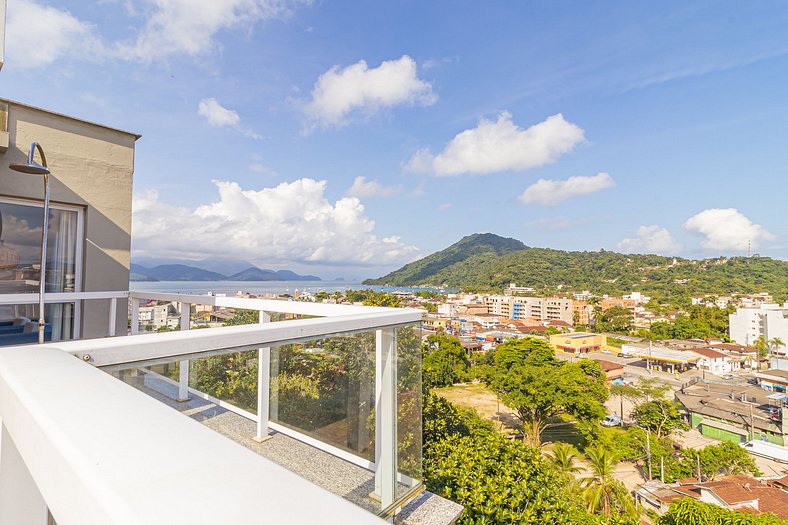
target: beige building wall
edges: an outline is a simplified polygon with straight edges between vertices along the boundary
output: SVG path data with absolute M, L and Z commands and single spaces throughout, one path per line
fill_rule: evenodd
M 51 173 L 50 180 L 51 202 L 79 206 L 84 210 L 84 237 L 81 279 L 81 291 L 103 291 L 128 290 L 130 256 L 132 181 L 134 162 L 135 143 L 139 135 L 114 129 L 18 103 L 0 99 L 0 106 L 7 105 L 7 132 L 9 147 L 4 153 L 0 147 L 0 195 L 37 201 L 43 201 L 43 183 L 41 178 L 9 170 L 9 163 L 25 162 L 31 142 L 39 142 L 44 150 Z M 83 302 L 81 329 L 82 338 L 106 336 L 108 320 L 108 300 Z M 118 306 L 117 334 L 125 334 L 127 323 L 127 305 L 120 301 Z

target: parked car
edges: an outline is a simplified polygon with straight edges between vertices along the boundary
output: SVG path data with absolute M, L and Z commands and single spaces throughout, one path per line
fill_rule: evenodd
M 621 417 L 616 415 L 608 415 L 601 421 L 601 425 L 606 427 L 610 427 L 619 426 L 623 425 L 623 421 Z
M 735 376 L 732 374 L 728 373 L 721 376 L 723 380 L 730 380 L 735 379 Z
M 604 348 L 599 351 L 602 353 L 606 354 L 610 354 L 613 353 L 609 350 Z
M 748 380 L 747 378 L 747 383 L 755 385 L 758 385 L 759 383 L 758 378 L 749 378 Z
M 617 355 L 617 357 L 628 359 L 636 357 L 634 356 L 633 355 L 621 352 L 620 351 Z

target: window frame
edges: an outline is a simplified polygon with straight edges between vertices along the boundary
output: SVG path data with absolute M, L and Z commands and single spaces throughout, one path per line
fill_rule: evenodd
M 84 217 L 86 209 L 85 206 L 76 205 L 58 202 L 50 200 L 49 206 L 50 210 L 76 211 L 77 215 L 77 240 L 75 250 L 74 292 L 81 292 L 83 284 L 83 267 L 86 237 L 85 236 Z M 44 206 L 44 200 L 23 198 L 4 195 L 0 195 L 0 204 L 10 204 L 35 207 L 43 210 Z M 81 339 L 81 326 L 82 300 L 73 300 L 74 308 L 74 326 L 73 328 L 74 340 Z

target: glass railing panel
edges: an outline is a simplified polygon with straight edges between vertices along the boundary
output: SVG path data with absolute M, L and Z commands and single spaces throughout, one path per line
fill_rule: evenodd
M 203 356 L 191 356 L 188 374 L 189 400 L 179 399 L 184 389 L 179 385 L 181 361 L 176 358 L 111 366 L 107 370 L 120 379 L 265 456 L 288 440 L 295 440 L 335 458 L 324 464 L 350 463 L 354 468 L 352 490 L 343 489 L 343 496 L 373 512 L 381 512 L 380 499 L 375 496 L 376 387 L 377 329 L 359 333 L 341 334 L 276 346 L 270 349 L 268 410 L 272 433 L 279 444 L 273 446 L 255 442 L 260 358 L 260 349 L 227 350 Z M 397 342 L 396 392 L 397 406 L 397 475 L 396 500 L 408 497 L 421 483 L 421 328 L 413 325 L 393 328 Z M 350 471 L 332 467 L 322 476 L 315 476 L 315 462 L 300 465 L 290 459 L 281 464 L 331 490 L 331 486 L 348 487 L 347 479 L 331 480 L 332 476 L 348 476 Z

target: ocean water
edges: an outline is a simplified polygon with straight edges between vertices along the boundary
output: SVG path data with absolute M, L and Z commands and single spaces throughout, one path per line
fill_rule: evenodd
M 208 281 L 173 281 L 139 282 L 130 282 L 130 290 L 140 292 L 150 292 L 195 294 L 220 293 L 228 295 L 236 295 L 239 291 L 255 295 L 293 293 L 296 291 L 314 293 L 323 291 L 330 294 L 339 291 L 345 291 L 349 289 L 369 289 L 390 292 L 398 291 L 411 292 L 425 290 L 436 290 L 429 288 L 419 288 L 364 285 L 359 282 L 347 281 Z M 443 290 L 448 292 L 454 290 Z

